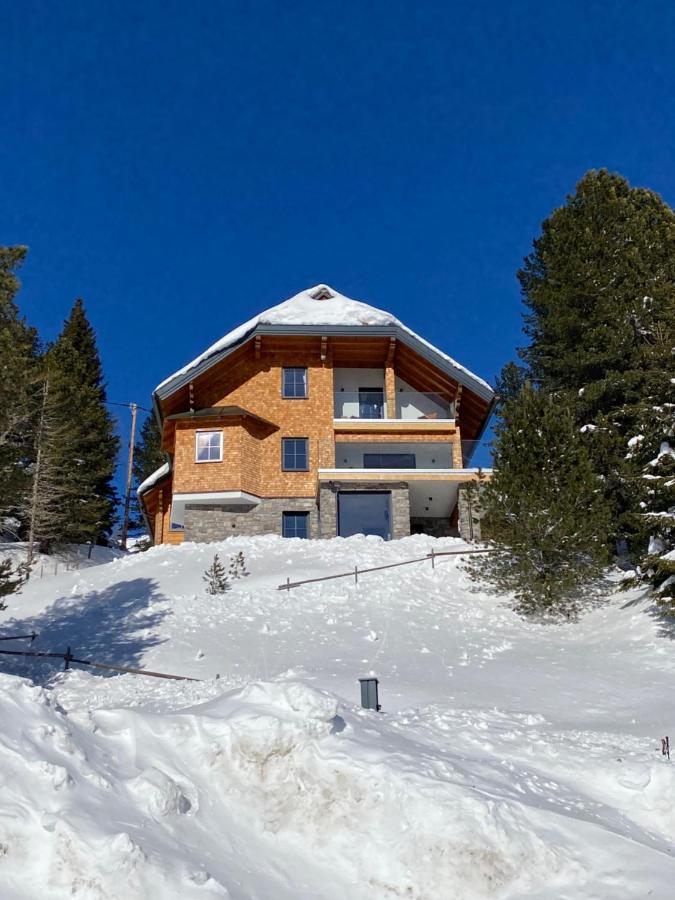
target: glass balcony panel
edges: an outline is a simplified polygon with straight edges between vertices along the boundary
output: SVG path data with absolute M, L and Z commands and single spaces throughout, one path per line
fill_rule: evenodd
M 434 393 L 411 392 L 399 391 L 396 395 L 396 418 L 404 420 L 421 420 L 450 419 L 454 418 L 454 403 Z
M 334 394 L 334 417 L 340 419 L 394 419 L 411 421 L 416 420 L 445 420 L 454 418 L 454 406 L 453 402 L 435 393 L 412 392 L 400 391 L 395 393 L 395 409 L 390 411 L 384 391 L 380 389 L 369 389 L 353 392 L 339 391 Z

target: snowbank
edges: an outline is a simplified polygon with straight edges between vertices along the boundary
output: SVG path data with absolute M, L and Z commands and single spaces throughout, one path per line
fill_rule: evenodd
M 419 900 L 499 898 L 666 898 L 672 896 L 675 792 L 673 769 L 660 755 L 660 737 L 672 730 L 671 688 L 675 663 L 666 628 L 637 593 L 612 595 L 575 625 L 547 626 L 518 619 L 503 602 L 468 583 L 457 557 L 364 575 L 358 582 L 332 581 L 287 592 L 275 589 L 285 581 L 424 555 L 430 549 L 460 548 L 462 542 L 417 536 L 396 543 L 361 537 L 313 542 L 266 537 L 160 548 L 29 585 L 0 617 L 0 634 L 39 632 L 34 647 L 49 651 L 71 647 L 84 657 L 201 678 L 198 683 L 60 670 L 59 664 L 1 657 L 0 696 L 0 881 L 3 898 L 219 898 L 293 900 Z M 205 595 L 200 576 L 217 551 L 224 560 L 242 550 L 251 573 L 218 598 Z M 372 672 L 381 678 L 382 715 L 359 709 L 357 677 Z

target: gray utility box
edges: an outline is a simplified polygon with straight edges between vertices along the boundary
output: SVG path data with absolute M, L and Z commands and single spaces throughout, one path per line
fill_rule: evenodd
M 372 677 L 359 679 L 361 690 L 361 704 L 363 708 L 380 711 L 381 707 L 379 703 L 378 690 L 379 683 L 377 678 Z

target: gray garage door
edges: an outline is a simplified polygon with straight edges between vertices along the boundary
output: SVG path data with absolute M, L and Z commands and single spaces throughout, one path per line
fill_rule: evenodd
M 355 534 L 378 535 L 389 541 L 391 536 L 390 521 L 391 492 L 369 492 L 338 492 L 338 535 L 345 537 Z

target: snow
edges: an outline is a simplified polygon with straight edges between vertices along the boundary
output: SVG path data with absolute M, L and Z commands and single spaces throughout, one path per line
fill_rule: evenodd
M 156 470 L 137 487 L 137 494 L 139 498 L 146 492 L 156 484 L 170 472 L 170 464 L 166 462 Z
M 164 546 L 28 584 L 0 616 L 0 634 L 39 632 L 34 649 L 60 651 L 69 645 L 77 656 L 203 679 L 194 683 L 62 668 L 59 662 L 0 656 L 0 881 L 3 900 L 37 898 L 235 898 L 239 900 L 352 900 L 522 898 L 670 898 L 675 874 L 675 775 L 660 753 L 660 739 L 672 730 L 673 632 L 640 592 L 618 592 L 612 578 L 578 623 L 546 624 L 517 618 L 506 600 L 470 583 L 457 556 L 359 576 L 279 592 L 278 584 L 412 558 L 464 546 L 460 540 L 416 536 L 388 544 L 373 536 L 310 542 L 267 536 L 203 545 Z M 217 551 L 225 562 L 242 550 L 250 573 L 220 597 L 206 595 L 201 577 Z M 381 714 L 360 710 L 358 677 L 372 673 L 380 677 Z M 0 649 L 25 647 L 7 640 Z
M 648 465 L 653 467 L 657 465 L 663 457 L 668 456 L 675 457 L 675 449 L 671 448 L 670 444 L 665 441 L 661 443 L 659 452 L 657 456 L 653 459 L 648 462 Z
M 480 378 L 411 330 L 390 313 L 345 296 L 326 285 L 317 285 L 293 296 L 285 301 L 262 312 L 226 334 L 188 364 L 160 383 L 154 391 L 157 392 L 174 380 L 186 374 L 214 355 L 240 343 L 259 325 L 298 326 L 324 325 L 329 326 L 397 326 L 492 393 L 492 389 L 487 382 Z

